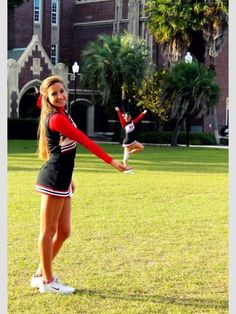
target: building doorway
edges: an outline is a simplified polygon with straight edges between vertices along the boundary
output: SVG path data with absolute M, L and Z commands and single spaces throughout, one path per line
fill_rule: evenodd
M 72 104 L 71 109 L 71 115 L 73 120 L 79 129 L 86 134 L 87 134 L 87 105 L 82 102 L 78 102 L 74 105 L 75 104 Z
M 26 91 L 22 97 L 19 104 L 19 118 L 38 118 L 40 114 L 40 109 L 37 107 L 36 102 L 37 104 L 37 99 L 36 95 L 37 91 L 35 87 L 33 86 Z

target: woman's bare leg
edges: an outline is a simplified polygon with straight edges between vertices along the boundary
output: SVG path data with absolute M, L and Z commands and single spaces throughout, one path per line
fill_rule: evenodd
M 141 143 L 137 142 L 132 145 L 124 147 L 123 163 L 127 168 L 128 164 L 128 160 L 131 154 L 134 154 L 140 152 L 144 149 L 144 147 Z
M 63 207 L 65 199 L 63 198 L 42 194 L 41 197 L 41 219 L 40 228 L 39 245 L 40 265 L 41 263 L 42 275 L 44 280 L 51 280 L 53 277 L 52 271 L 53 249 L 53 239 L 57 231 L 59 222 Z
M 128 149 L 129 155 L 137 153 L 143 150 L 144 148 L 144 147 L 141 143 L 137 142 L 127 147 L 126 148 Z
M 133 154 L 137 153 L 143 150 L 144 148 L 144 147 L 141 143 L 137 142 L 136 143 L 130 146 L 129 147 L 129 151 L 130 155 Z
M 64 201 L 62 210 L 59 219 L 56 232 L 54 236 L 53 235 L 52 246 L 52 260 L 53 260 L 61 248 L 65 240 L 69 237 L 70 233 L 70 229 L 71 223 L 70 225 L 71 209 L 71 198 L 66 198 Z M 41 262 L 36 272 L 36 274 L 42 274 L 42 271 Z
M 129 152 L 129 147 L 124 147 L 124 148 L 123 163 L 126 168 L 128 166 Z
M 53 244 L 52 242 L 53 248 L 53 258 L 56 256 L 65 240 L 70 236 L 71 226 L 70 222 L 71 212 L 71 198 L 66 198 L 63 205 L 62 211 L 60 216 L 56 233 L 53 238 Z

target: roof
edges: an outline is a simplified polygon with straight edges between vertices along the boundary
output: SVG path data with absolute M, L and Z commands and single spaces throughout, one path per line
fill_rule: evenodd
M 14 48 L 16 49 L 9 50 L 8 53 L 8 59 L 13 59 L 17 61 L 23 53 L 24 52 L 26 48 Z

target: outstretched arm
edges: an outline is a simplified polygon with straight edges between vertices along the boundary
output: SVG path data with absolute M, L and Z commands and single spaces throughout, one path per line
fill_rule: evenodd
M 126 123 L 126 122 L 119 108 L 120 107 L 115 107 L 115 109 L 117 112 L 120 122 L 122 127 L 125 127 Z
M 147 112 L 147 110 L 144 110 L 142 113 L 133 120 L 133 123 L 136 124 L 142 119 L 143 119 L 143 118 Z
M 77 128 L 71 123 L 67 116 L 62 115 L 64 114 L 57 113 L 59 114 L 55 114 L 50 118 L 49 122 L 49 126 L 52 131 L 56 131 L 73 140 L 77 142 L 83 146 L 96 156 L 101 159 L 105 162 L 112 165 L 115 168 L 120 171 L 123 171 L 128 169 L 122 165 L 122 164 L 115 160 L 110 156 L 98 145 Z

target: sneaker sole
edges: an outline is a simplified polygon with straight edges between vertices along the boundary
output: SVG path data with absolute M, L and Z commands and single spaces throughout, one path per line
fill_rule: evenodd
M 61 294 L 68 295 L 66 294 L 71 294 L 75 293 L 76 290 L 69 292 L 61 292 L 58 290 L 57 289 L 53 290 L 48 290 L 44 291 L 39 289 L 40 293 L 52 293 Z

